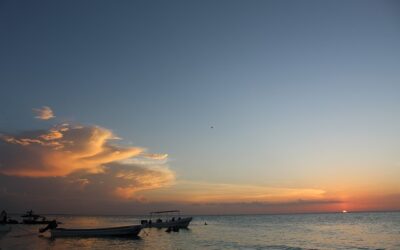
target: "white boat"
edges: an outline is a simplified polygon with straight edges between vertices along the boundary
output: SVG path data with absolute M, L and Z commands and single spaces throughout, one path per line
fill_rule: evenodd
M 0 224 L 0 233 L 5 233 L 10 231 L 11 230 L 11 226 L 6 224 Z
M 181 218 L 180 215 L 180 211 L 178 210 L 169 210 L 167 211 L 163 211 L 151 212 L 150 215 L 150 220 L 142 220 L 141 223 L 144 228 L 188 228 L 189 225 L 192 220 L 192 217 L 187 217 Z M 165 215 L 161 217 L 168 217 L 163 219 L 159 218 L 153 221 L 152 217 L 157 215 Z M 172 215 L 177 214 L 174 216 Z
M 51 236 L 52 237 L 100 237 L 123 236 L 130 236 L 134 237 L 138 235 L 142 228 L 142 225 L 134 225 L 130 226 L 114 227 L 105 228 L 83 229 L 74 229 L 56 228 L 50 230 Z
M 170 228 L 168 227 L 177 228 L 188 228 L 189 225 L 192 219 L 192 217 L 185 217 L 187 218 L 183 218 L 175 220 L 170 220 L 158 222 L 144 223 L 143 226 L 143 227 L 148 228 Z

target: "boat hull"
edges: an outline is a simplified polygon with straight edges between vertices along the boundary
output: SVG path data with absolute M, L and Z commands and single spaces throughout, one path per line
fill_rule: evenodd
M 186 217 L 188 218 L 183 218 L 179 220 L 162 222 L 158 223 L 157 222 L 151 223 L 147 223 L 142 226 L 145 228 L 167 228 L 171 227 L 178 228 L 188 228 L 189 225 L 192 219 L 192 217 Z
M 118 227 L 107 228 L 89 229 L 70 229 L 58 228 L 50 230 L 52 238 L 59 237 L 116 237 L 131 236 L 136 237 L 140 232 L 143 226 L 137 225 L 132 226 L 128 226 Z

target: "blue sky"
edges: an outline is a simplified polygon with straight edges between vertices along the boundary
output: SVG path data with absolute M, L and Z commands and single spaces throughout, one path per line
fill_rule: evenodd
M 372 177 L 380 172 L 398 173 L 400 131 L 400 4 L 395 1 L 90 1 L 1 1 L 0 6 L 0 85 L 0 131 L 14 132 L 43 127 L 43 121 L 33 121 L 30 113 L 32 108 L 48 105 L 55 111 L 57 122 L 71 121 L 86 124 L 96 124 L 110 129 L 127 143 L 149 148 L 152 152 L 169 153 L 169 165 L 176 173 L 178 179 L 218 183 L 251 184 L 275 186 L 328 188 L 323 183 L 334 175 L 345 183 L 353 182 L 360 171 Z M 339 173 L 348 172 L 348 179 Z M 382 176 L 381 181 L 393 178 Z M 368 178 L 358 181 L 365 184 Z M 313 182 L 316 177 L 322 181 Z

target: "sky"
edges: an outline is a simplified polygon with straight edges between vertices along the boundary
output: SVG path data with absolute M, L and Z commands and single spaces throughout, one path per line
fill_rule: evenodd
M 138 214 L 160 209 L 178 209 L 195 214 L 366 211 L 400 210 L 400 12 L 400 4 L 396 1 L 234 1 L 3 1 L 0 5 L 0 207 L 12 212 L 22 212 L 29 209 L 52 213 Z

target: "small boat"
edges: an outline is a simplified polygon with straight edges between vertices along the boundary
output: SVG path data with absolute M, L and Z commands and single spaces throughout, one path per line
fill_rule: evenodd
M 46 220 L 46 217 L 40 215 L 34 214 L 35 213 L 31 210 L 29 211 L 28 211 L 23 215 L 21 216 L 23 219 L 22 223 L 25 224 L 47 224 L 51 222 L 52 221 Z
M 72 229 L 58 228 L 50 229 L 51 236 L 52 238 L 59 237 L 110 237 L 114 236 L 114 237 L 118 236 L 120 237 L 125 236 L 136 237 L 140 232 L 143 226 L 139 225 L 130 225 L 132 226 L 113 227 L 105 228 L 83 229 Z
M 178 210 L 169 210 L 167 211 L 161 211 L 151 212 L 150 215 L 150 219 L 148 220 L 142 220 L 141 223 L 144 228 L 173 228 L 177 229 L 182 228 L 188 228 L 189 225 L 192 220 L 192 217 L 187 217 L 181 218 L 180 215 L 180 211 Z M 153 222 L 151 218 L 155 215 L 168 215 L 166 216 L 168 217 L 163 220 L 159 218 Z M 175 217 L 178 216 L 178 218 Z M 173 214 L 178 214 L 176 215 Z

